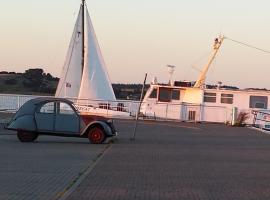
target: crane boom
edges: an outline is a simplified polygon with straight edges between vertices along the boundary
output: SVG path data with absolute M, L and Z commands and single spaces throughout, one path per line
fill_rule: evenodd
M 204 86 L 207 72 L 208 72 L 209 68 L 213 61 L 222 43 L 225 38 L 224 36 L 220 36 L 220 37 L 215 39 L 215 42 L 213 46 L 213 50 L 210 56 L 206 65 L 205 65 L 194 86 L 194 88 L 200 88 Z

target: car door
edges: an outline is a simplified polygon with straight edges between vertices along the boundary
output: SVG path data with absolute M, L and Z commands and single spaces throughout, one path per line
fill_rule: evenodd
M 43 132 L 53 132 L 54 130 L 54 125 L 55 107 L 55 102 L 51 101 L 53 102 L 47 102 L 43 103 L 37 107 L 35 114 L 35 119 L 37 127 L 37 130 Z
M 81 132 L 80 131 L 80 119 L 79 115 L 75 112 L 74 108 L 70 105 L 68 103 L 59 101 L 60 102 L 56 102 L 56 106 L 55 123 L 55 132 L 67 134 L 72 134 Z

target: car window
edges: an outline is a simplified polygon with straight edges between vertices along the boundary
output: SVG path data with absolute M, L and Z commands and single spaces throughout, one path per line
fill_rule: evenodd
M 70 115 L 74 114 L 74 111 L 70 105 L 64 102 L 60 102 L 59 104 L 59 108 L 58 113 L 61 114 L 65 114 Z
M 54 102 L 51 102 L 47 103 L 41 106 L 41 107 L 39 111 L 41 113 L 45 113 L 50 114 L 54 113 Z

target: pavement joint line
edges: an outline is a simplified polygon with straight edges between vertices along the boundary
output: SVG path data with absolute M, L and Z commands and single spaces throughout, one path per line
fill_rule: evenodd
M 165 126 L 174 127 L 183 128 L 194 129 L 199 130 L 203 130 L 200 128 L 196 127 L 192 127 L 180 125 L 167 124 L 163 123 L 159 123 L 158 125 Z M 151 125 L 153 125 L 157 123 L 149 122 L 144 122 L 144 124 Z
M 92 158 L 92 163 L 90 163 L 90 165 L 78 173 L 78 176 L 62 191 L 58 193 L 56 199 L 59 200 L 66 200 L 77 188 L 83 181 L 91 172 L 103 157 L 106 153 L 112 146 L 113 142 L 109 140 L 109 144 L 103 149 L 101 153 L 99 153 L 93 160 Z

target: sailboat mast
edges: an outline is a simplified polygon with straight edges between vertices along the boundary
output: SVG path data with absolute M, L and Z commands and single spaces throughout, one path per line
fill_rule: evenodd
M 85 57 L 85 0 L 82 0 L 82 56 L 81 71 L 81 75 L 82 77 L 84 67 Z

